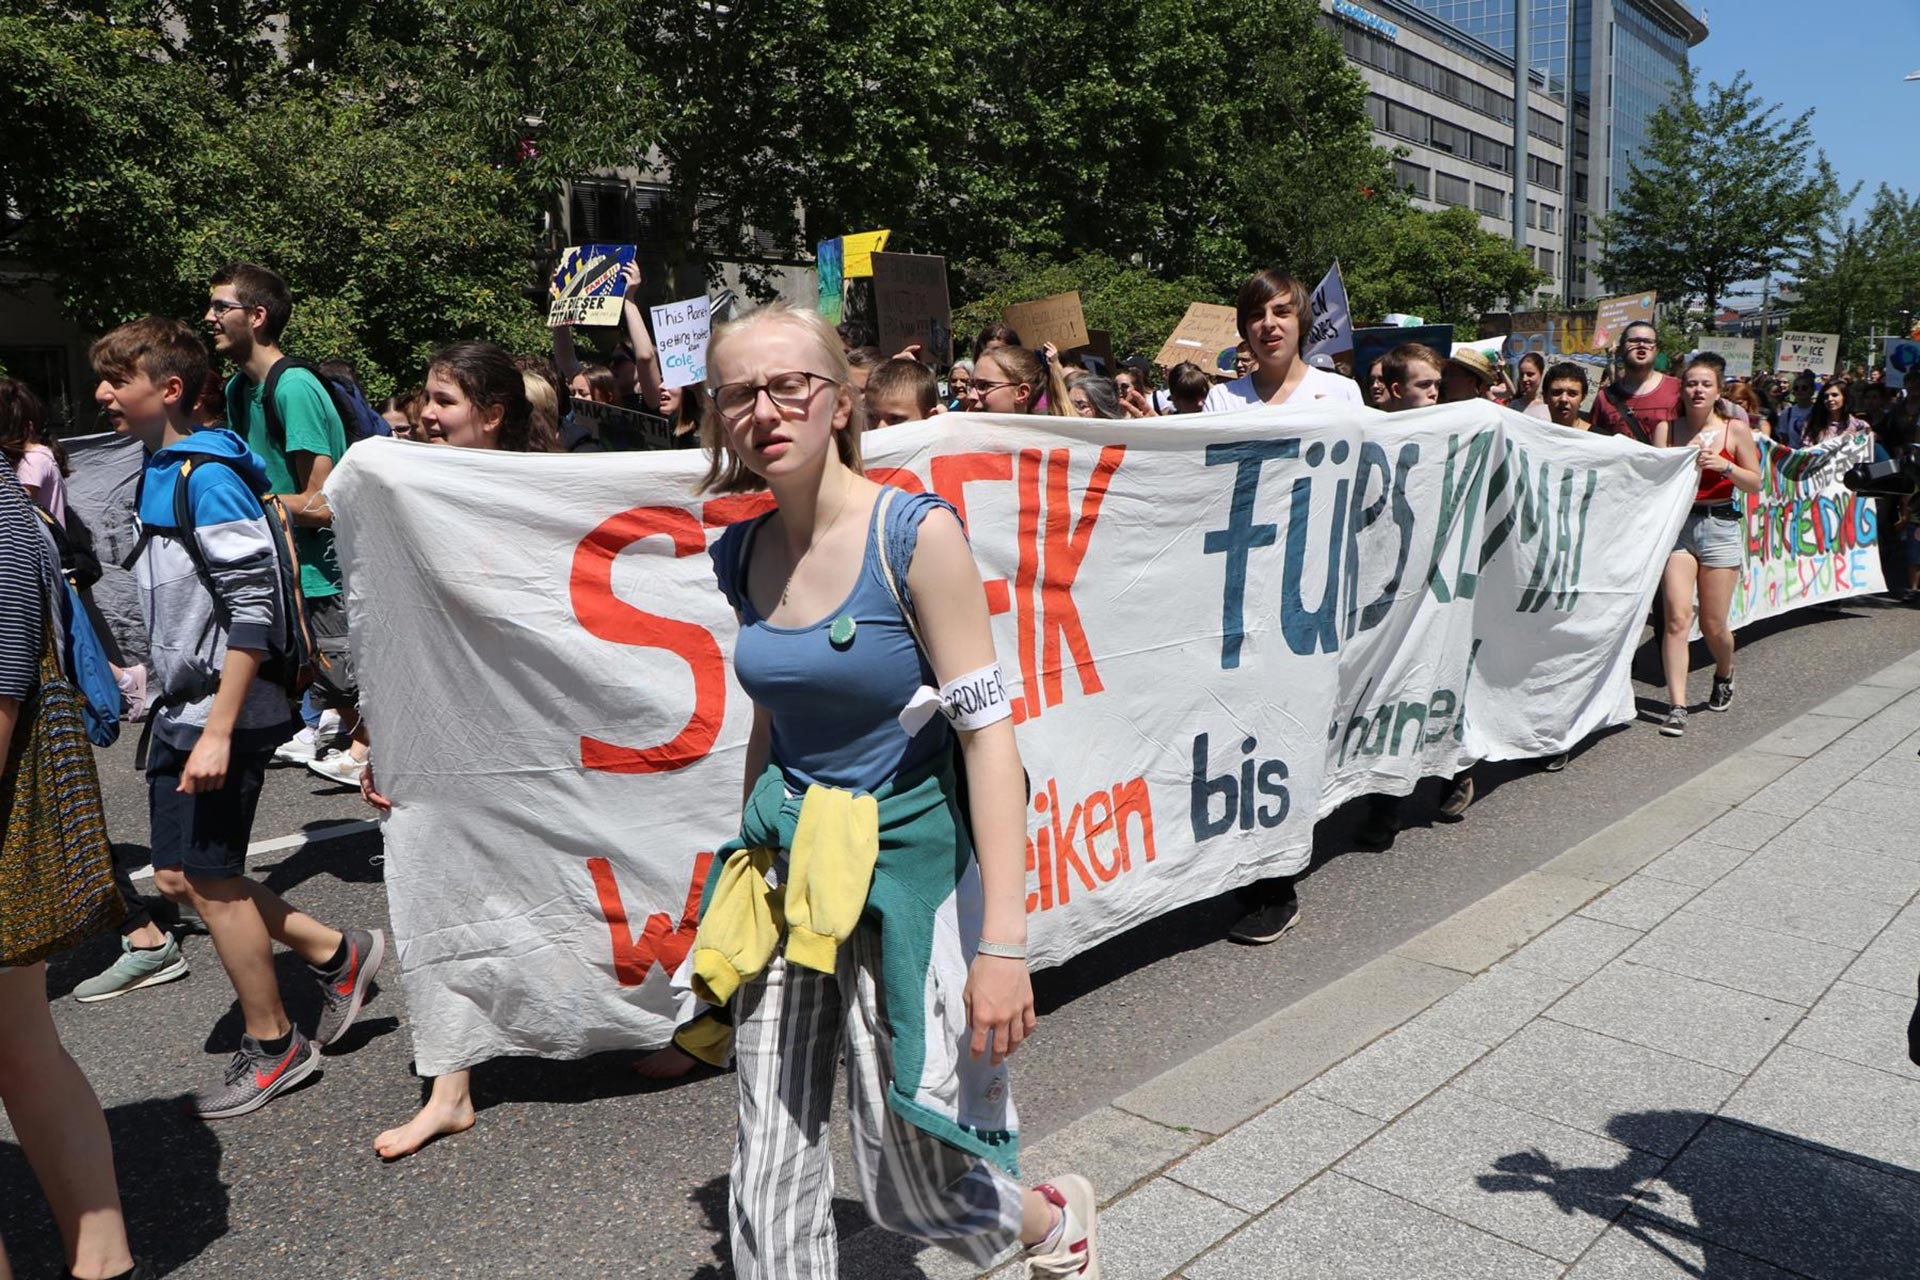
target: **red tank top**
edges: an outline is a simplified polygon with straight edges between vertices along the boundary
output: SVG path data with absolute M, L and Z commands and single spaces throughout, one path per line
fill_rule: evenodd
M 1736 489 L 1731 473 L 1710 470 L 1703 472 L 1695 500 L 1696 505 L 1717 505 L 1733 500 Z M 1719 428 L 1719 456 L 1733 463 L 1734 457 L 1730 450 L 1730 426 L 1722 424 Z

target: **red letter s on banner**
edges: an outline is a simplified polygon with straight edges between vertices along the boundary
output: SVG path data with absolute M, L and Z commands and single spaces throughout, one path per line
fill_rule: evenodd
M 646 613 L 618 598 L 612 590 L 612 568 L 620 552 L 650 535 L 670 537 L 677 558 L 705 551 L 705 535 L 699 523 L 689 514 L 674 508 L 644 507 L 627 510 L 603 522 L 577 545 L 570 576 L 571 603 L 579 623 L 593 636 L 615 643 L 670 650 L 690 664 L 694 682 L 695 704 L 686 726 L 670 742 L 651 748 L 624 747 L 582 736 L 580 757 L 585 768 L 616 773 L 656 773 L 681 769 L 704 757 L 715 743 L 724 718 L 726 690 L 724 662 L 718 643 L 708 630 L 696 624 Z

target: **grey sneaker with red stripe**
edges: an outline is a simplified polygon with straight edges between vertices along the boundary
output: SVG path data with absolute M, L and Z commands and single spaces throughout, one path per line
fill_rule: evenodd
M 316 1046 L 327 1047 L 338 1041 L 352 1025 L 363 1006 L 368 989 L 384 962 L 386 943 L 383 930 L 350 929 L 343 932 L 349 955 L 339 969 L 333 972 L 314 971 L 323 992 L 323 1010 L 313 1039 Z
M 1092 1186 L 1083 1176 L 1069 1174 L 1059 1178 L 1054 1184 L 1039 1184 L 1033 1189 L 1062 1213 L 1062 1220 L 1056 1233 L 1027 1251 L 1025 1261 L 1028 1280 L 1099 1280 L 1100 1270 L 1097 1230 L 1097 1204 Z
M 243 1034 L 241 1047 L 229 1062 L 221 1087 L 196 1093 L 192 1101 L 196 1114 L 203 1119 L 229 1118 L 250 1113 L 303 1081 L 317 1069 L 320 1059 L 319 1049 L 294 1027 L 286 1052 L 269 1055 L 253 1037 Z

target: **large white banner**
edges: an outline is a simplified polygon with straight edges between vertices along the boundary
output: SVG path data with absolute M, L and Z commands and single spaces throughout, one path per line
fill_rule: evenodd
M 984 574 L 1030 782 L 1028 901 L 1035 964 L 1050 965 L 1188 902 L 1307 864 L 1316 818 L 1366 791 L 1401 792 L 1473 760 L 1547 756 L 1634 714 L 1628 667 L 1655 584 L 1698 482 L 1691 455 L 1570 432 L 1479 402 L 1395 415 L 1333 405 L 1129 423 L 955 414 L 867 438 L 875 478 L 940 491 L 962 511 Z M 540 456 L 490 454 L 379 440 L 356 445 L 329 483 L 377 775 L 396 807 L 386 826 L 387 882 L 421 1070 L 436 1073 L 506 1053 L 564 1056 L 664 1042 L 674 1005 L 667 980 L 692 938 L 691 910 L 712 851 L 736 829 L 750 706 L 730 676 L 736 621 L 714 584 L 706 548 L 721 526 L 760 509 L 763 497 L 696 499 L 699 454 Z
M 1885 591 L 1886 586 L 1878 549 L 1878 512 L 1874 500 L 1858 497 L 1845 488 L 1841 478 L 1852 465 L 1873 459 L 1874 439 L 1868 432 L 1856 432 L 1820 447 L 1793 451 L 1759 436 L 1762 485 L 1758 495 L 1741 495 L 1746 538 L 1745 568 L 1729 614 L 1734 628 L 1812 604 Z

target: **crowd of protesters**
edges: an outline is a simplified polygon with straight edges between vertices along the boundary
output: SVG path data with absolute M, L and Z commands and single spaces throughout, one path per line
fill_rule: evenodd
M 418 387 L 367 406 L 349 364 L 291 360 L 278 344 L 294 307 L 288 286 L 268 268 L 238 263 L 213 275 L 200 327 L 150 316 L 115 329 L 92 347 L 102 418 L 144 446 L 135 571 L 151 644 L 147 661 L 113 668 L 127 719 L 141 721 L 158 904 L 143 899 L 121 867 L 111 868 L 120 954 L 75 989 L 80 1002 L 105 1001 L 188 976 L 175 925 L 202 923 L 238 1000 L 244 1031 L 228 1068 L 193 1096 L 204 1119 L 245 1116 L 301 1082 L 352 1025 L 388 951 L 382 931 L 313 919 L 245 874 L 253 816 L 273 763 L 303 766 L 383 807 L 364 721 L 324 484 L 351 445 L 368 434 L 471 450 L 592 452 L 632 446 L 622 414 L 651 424 L 651 445 L 705 449 L 707 492 L 770 492 L 772 511 L 728 530 L 713 549 L 717 581 L 740 619 L 739 678 L 754 700 L 741 839 L 722 855 L 772 846 L 784 860 L 799 821 L 851 822 L 842 797 L 878 794 L 877 847 L 964 850 L 953 892 L 974 894 L 984 922 L 958 970 L 989 1082 L 1035 1025 L 1022 906 L 1022 771 L 1010 720 L 990 715 L 908 731 L 874 705 L 969 681 L 1000 682 L 980 577 L 951 506 L 869 482 L 861 468 L 860 435 L 947 413 L 1040 414 L 1124 422 L 1327 401 L 1398 412 L 1469 400 L 1495 401 L 1552 427 L 1695 451 L 1699 489 L 1663 571 L 1659 633 L 1670 703 L 1659 732 L 1686 732 L 1690 634 L 1696 623 L 1714 663 L 1708 710 L 1734 703 L 1734 645 L 1727 617 L 1744 545 L 1737 495 L 1761 488 L 1760 437 L 1801 449 L 1864 433 L 1895 454 L 1915 441 L 1916 400 L 1868 376 L 1728 379 L 1719 356 L 1691 353 L 1663 373 L 1653 325 L 1627 325 L 1606 375 L 1530 353 L 1511 369 L 1479 349 L 1399 345 L 1351 377 L 1301 350 L 1308 290 L 1279 269 L 1255 273 L 1235 299 L 1240 344 L 1210 365 L 1070 357 L 995 323 L 943 368 L 916 347 L 888 354 L 863 327 L 775 305 L 717 328 L 704 385 L 666 387 L 630 267 L 619 344 L 605 360 L 583 359 L 568 327 L 554 329 L 551 360 L 516 359 L 490 343 L 452 343 L 429 359 Z M 743 1099 L 730 1214 L 739 1275 L 833 1274 L 826 1124 L 836 1050 L 845 1051 L 860 1190 L 877 1221 L 984 1263 L 1019 1250 L 1033 1276 L 1098 1274 L 1094 1189 L 1076 1174 L 1028 1187 L 1009 1177 L 991 1141 L 904 1120 L 881 1101 L 891 1074 L 888 1026 L 919 994 L 888 990 L 878 937 L 853 929 L 825 973 L 776 958 L 760 980 L 714 994 L 702 1045 L 687 1037 L 639 1064 L 645 1075 L 681 1075 L 698 1058 L 738 1062 Z M 48 691 L 64 679 L 54 641 L 82 612 L 87 533 L 65 501 L 66 458 L 24 383 L 0 379 L 0 760 L 13 780 L 23 751 L 42 751 Z M 98 1101 L 60 1045 L 44 1001 L 43 955 L 17 951 L 0 970 L 0 1094 L 50 1199 L 77 1280 L 145 1275 L 129 1250 Z M 438 1078 L 418 1116 L 375 1139 L 380 1155 L 395 1159 L 475 1123 L 465 1071 Z M 834 604 L 860 594 L 887 630 L 886 658 L 852 668 L 831 658 Z M 1235 940 L 1275 942 L 1299 920 L 1297 887 L 1286 878 L 1248 887 Z M 275 942 L 299 955 L 320 989 L 322 1014 L 310 1031 L 288 1019 L 272 962 Z M 38 820 L 102 825 L 97 779 L 73 763 L 63 811 Z M 1382 850 L 1400 830 L 1401 799 L 1364 799 L 1355 842 Z M 794 670 L 822 688 L 844 687 L 845 723 L 817 724 L 819 696 L 790 697 Z M 1472 767 L 1442 781 L 1438 815 L 1461 821 L 1475 798 Z M 1903 516 L 1900 544 L 1908 586 L 1920 586 L 1920 542 Z M 283 677 L 298 658 L 315 677 L 297 690 Z M 889 891 L 884 852 L 870 892 Z

